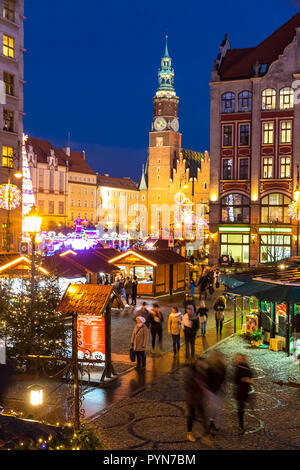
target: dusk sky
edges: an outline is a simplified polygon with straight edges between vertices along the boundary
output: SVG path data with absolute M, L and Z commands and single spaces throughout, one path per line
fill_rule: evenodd
M 130 176 L 137 181 L 147 157 L 148 133 L 151 129 L 152 115 L 152 100 L 157 88 L 157 73 L 164 50 L 165 34 L 169 36 L 169 50 L 175 70 L 175 89 L 180 99 L 179 108 L 180 130 L 183 134 L 182 143 L 184 148 L 200 151 L 209 150 L 209 87 L 210 73 L 225 32 L 228 32 L 232 48 L 252 47 L 258 44 L 300 10 L 300 0 L 253 0 L 249 3 L 236 0 L 205 2 L 197 0 L 178 0 L 157 2 L 142 0 L 117 0 L 105 2 L 101 0 L 53 0 L 49 2 L 25 0 L 25 65 L 24 108 L 25 112 L 24 129 L 30 136 L 49 140 L 54 146 L 62 147 L 67 144 L 69 131 L 72 150 L 86 150 L 87 160 L 94 170 L 114 176 Z

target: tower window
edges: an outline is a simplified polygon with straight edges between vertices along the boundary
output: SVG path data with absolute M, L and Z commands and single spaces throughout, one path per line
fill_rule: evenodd
M 9 20 L 14 22 L 15 20 L 15 0 L 4 0 L 3 13 L 3 17 Z
M 14 58 L 14 38 L 4 34 L 3 37 L 3 55 L 7 57 Z

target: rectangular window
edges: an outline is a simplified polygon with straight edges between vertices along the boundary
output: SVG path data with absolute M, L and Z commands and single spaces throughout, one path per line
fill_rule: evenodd
M 49 188 L 50 192 L 54 192 L 54 170 L 51 169 L 49 175 Z
M 223 126 L 223 146 L 232 146 L 232 141 L 233 129 L 232 125 L 228 126 Z
M 248 180 L 249 176 L 248 175 L 248 158 L 243 158 L 239 160 L 239 179 L 242 180 Z
M 273 122 L 267 122 L 263 123 L 263 143 L 266 144 L 273 144 L 274 142 L 274 127 Z
M 60 215 L 64 214 L 64 203 L 63 201 L 59 201 L 59 213 Z
M 81 200 L 78 200 L 78 207 L 81 207 Z
M 54 201 L 49 201 L 49 206 L 48 204 L 49 210 L 49 214 L 54 214 Z
M 232 159 L 223 159 L 223 179 L 226 180 L 232 179 Z
M 59 189 L 60 193 L 63 193 L 64 191 L 64 172 L 60 171 L 59 174 Z
M 44 202 L 45 201 L 41 200 L 39 201 L 38 202 L 38 209 L 39 213 L 42 213 L 40 214 L 44 213 Z
M 14 132 L 14 112 L 6 109 L 4 109 L 3 112 L 3 119 L 4 125 L 3 130 L 10 132 Z
M 13 168 L 13 155 L 14 151 L 13 147 L 9 146 L 3 146 L 2 149 L 2 167 Z
M 272 157 L 264 157 L 263 160 L 263 177 L 264 179 L 268 179 L 273 177 L 273 161 Z
M 239 145 L 242 146 L 247 146 L 249 145 L 250 129 L 250 125 L 248 124 L 243 125 L 245 124 L 239 126 Z
M 4 34 L 3 37 L 3 55 L 7 57 L 14 58 L 14 38 Z
M 291 158 L 289 157 L 287 157 L 283 156 L 285 157 L 280 157 L 280 178 L 290 178 L 291 176 Z
M 15 0 L 4 0 L 3 9 L 3 17 L 13 22 L 15 21 Z
M 291 256 L 291 236 L 286 236 L 284 237 L 280 235 L 260 235 L 260 263 L 269 262 L 274 262 Z
M 280 126 L 280 143 L 291 143 L 292 141 L 292 122 L 290 121 L 281 121 Z
M 43 191 L 44 189 L 44 169 L 39 169 L 39 190 Z
M 156 137 L 156 146 L 158 147 L 162 147 L 163 145 L 163 137 Z
M 13 96 L 14 94 L 14 75 L 11 74 L 7 72 L 3 72 L 3 79 L 5 86 L 5 94 Z

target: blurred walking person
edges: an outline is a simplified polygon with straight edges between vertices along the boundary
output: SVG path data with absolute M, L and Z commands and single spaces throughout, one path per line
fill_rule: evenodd
M 152 354 L 156 353 L 155 352 L 156 336 L 158 336 L 159 347 L 159 351 L 161 354 L 162 350 L 162 328 L 163 316 L 159 308 L 159 304 L 155 304 L 154 303 L 153 308 L 150 312 L 150 321 L 151 325 L 150 328 L 152 339 Z
M 209 427 L 210 432 L 216 432 L 220 429 L 217 426 L 220 416 L 221 405 L 225 394 L 224 385 L 225 387 L 226 373 L 226 363 L 224 355 L 219 351 L 214 351 L 209 355 L 208 362 L 208 367 L 206 371 L 206 382 L 209 392 L 209 396 L 210 400 L 209 407 L 210 422 Z
M 196 442 L 196 439 L 193 434 L 192 431 L 197 412 L 201 417 L 204 430 L 204 434 L 201 441 L 207 445 L 211 445 L 211 442 L 209 438 L 209 425 L 206 411 L 207 397 L 207 390 L 205 384 L 206 363 L 201 359 L 197 359 L 194 364 L 190 365 L 186 373 L 184 383 L 185 396 L 187 407 L 187 440 L 191 442 Z
M 135 320 L 137 316 L 141 316 L 145 318 L 145 324 L 148 329 L 149 329 L 150 325 L 150 317 L 151 317 L 150 313 L 147 308 L 147 303 L 145 302 L 143 302 L 141 307 L 135 312 L 134 316 Z
M 252 373 L 251 369 L 248 363 L 246 356 L 243 354 L 236 354 L 235 359 L 236 366 L 235 373 L 234 381 L 236 386 L 236 392 L 235 397 L 237 402 L 238 408 L 238 418 L 239 428 L 240 434 L 244 434 L 244 413 L 246 401 L 248 400 L 249 394 L 251 388 L 251 384 L 253 384 Z
M 183 317 L 182 313 L 178 311 L 178 307 L 173 307 L 168 319 L 168 333 L 172 335 L 174 358 L 176 355 L 176 353 L 179 353 L 180 347 L 180 337 L 181 325 Z
M 132 285 L 132 301 L 131 305 L 132 305 L 136 306 L 137 290 L 138 283 L 137 278 L 136 276 L 133 276 Z
M 215 311 L 216 329 L 216 334 L 218 335 L 220 331 L 220 336 L 222 336 L 222 331 L 224 319 L 224 311 L 226 307 L 226 300 L 224 296 L 219 296 L 216 301 L 213 307 Z
M 136 324 L 131 337 L 131 343 L 132 347 L 136 354 L 137 360 L 137 368 L 146 368 L 146 356 L 145 351 L 147 346 L 148 336 L 148 329 L 145 324 L 145 318 L 139 315 L 136 319 Z
M 197 332 L 199 328 L 199 318 L 195 315 L 193 306 L 189 305 L 186 309 L 185 316 L 184 314 L 182 323 L 185 340 L 186 354 L 186 358 L 190 358 L 190 349 L 191 351 L 191 357 L 193 358 L 195 354 L 195 343 Z
M 132 297 L 132 282 L 130 278 L 131 277 L 127 277 L 125 283 L 124 282 L 124 287 L 126 299 L 126 306 L 129 306 L 129 297 Z
M 202 336 L 205 336 L 206 334 L 206 329 L 208 317 L 208 310 L 205 304 L 205 301 L 201 300 L 200 303 L 199 308 L 197 312 L 197 314 L 199 317 L 200 323 L 200 327 Z

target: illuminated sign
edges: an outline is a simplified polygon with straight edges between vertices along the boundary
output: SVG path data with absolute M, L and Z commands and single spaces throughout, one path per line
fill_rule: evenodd
M 78 315 L 78 349 L 79 357 L 85 357 L 89 359 L 98 359 L 105 360 L 105 319 L 104 315 L 100 316 L 96 315 L 88 315 Z

